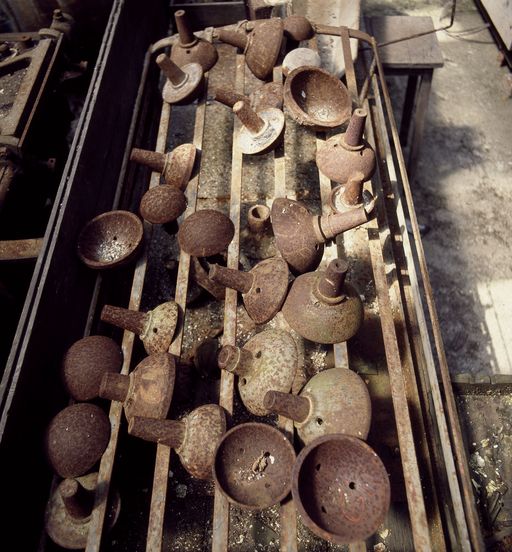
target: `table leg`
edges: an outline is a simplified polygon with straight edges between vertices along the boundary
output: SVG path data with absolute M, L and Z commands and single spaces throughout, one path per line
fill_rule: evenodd
M 402 117 L 400 127 L 400 142 L 403 148 L 407 146 L 412 115 L 414 110 L 414 106 L 416 95 L 418 80 L 418 75 L 409 75 L 408 78 L 404 103 L 402 113 Z

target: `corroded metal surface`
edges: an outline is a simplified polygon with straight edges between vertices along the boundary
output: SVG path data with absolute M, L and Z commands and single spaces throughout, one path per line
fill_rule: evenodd
M 350 118 L 351 108 L 351 100 L 347 88 L 337 79 L 325 70 L 317 67 L 300 67 L 289 73 L 284 86 L 284 103 L 289 114 L 300 124 L 318 130 L 333 128 L 344 123 Z
M 270 210 L 267 206 L 262 204 L 258 204 L 250 207 L 247 213 L 247 223 L 249 230 L 253 233 L 258 234 L 264 232 L 270 225 Z
M 275 428 L 265 424 L 257 423 L 245 423 L 237 426 L 228 431 L 221 440 L 216 450 L 213 474 L 217 487 L 228 500 L 240 507 L 251 509 L 261 509 L 269 507 L 285 498 L 290 491 L 291 477 L 290 468 L 295 460 L 295 450 L 284 434 Z
M 241 292 L 246 310 L 250 317 L 258 324 L 262 324 L 271 320 L 281 308 L 286 297 L 288 289 L 289 272 L 287 263 L 282 259 L 277 257 L 263 260 L 257 264 L 248 272 L 226 268 L 219 265 L 211 265 L 209 278 L 218 283 Z
M 243 125 L 240 129 L 238 136 L 238 143 L 242 153 L 250 155 L 266 153 L 276 147 L 282 137 L 284 128 L 285 120 L 283 112 L 275 108 L 268 108 L 257 113 L 254 111 L 246 101 L 239 101 L 233 107 L 233 111 L 241 121 Z
M 122 401 L 127 419 L 137 416 L 155 418 L 166 418 L 171 403 L 176 376 L 176 363 L 174 357 L 168 353 L 155 353 L 143 359 L 129 375 L 116 374 L 110 373 L 105 374 L 102 380 L 100 390 L 100 396 L 106 399 Z
M 208 71 L 214 66 L 218 59 L 218 54 L 214 45 L 207 41 L 196 37 L 191 31 L 187 21 L 186 15 L 184 10 L 177 10 L 174 15 L 179 37 L 179 40 L 172 45 L 170 59 L 179 66 L 182 67 L 189 63 L 198 63 L 202 67 L 204 72 Z
M 97 483 L 98 474 L 94 472 L 74 479 L 64 479 L 51 495 L 45 515 L 45 527 L 48 534 L 55 543 L 67 549 L 82 549 L 86 547 L 94 495 Z M 109 502 L 106 523 L 106 531 L 110 530 L 115 524 L 119 516 L 121 504 L 119 494 L 115 491 Z
M 364 125 L 367 115 L 363 109 L 355 109 L 346 132 L 332 137 L 326 141 L 325 145 L 317 152 L 316 161 L 320 171 L 334 182 L 345 184 L 356 175 L 363 182 L 371 178 L 375 170 L 376 163 L 375 158 L 375 153 L 367 141 L 363 139 Z
M 153 224 L 163 224 L 171 222 L 177 219 L 185 210 L 187 205 L 186 198 L 183 192 L 175 187 L 165 184 L 151 188 L 145 193 L 141 200 L 139 209 L 142 217 L 149 222 Z
M 46 435 L 46 448 L 49 461 L 56 473 L 65 478 L 71 478 L 83 475 L 94 466 L 104 452 L 110 437 L 110 423 L 107 415 L 98 406 L 87 403 L 78 403 L 65 408 L 56 415 L 50 423 Z
M 231 220 L 225 215 L 217 210 L 207 209 L 203 210 L 198 210 L 183 221 L 178 232 L 178 241 L 181 249 L 190 255 L 198 257 L 212 256 L 225 250 L 233 238 L 234 234 L 234 226 Z
M 184 104 L 193 102 L 201 92 L 204 84 L 204 74 L 201 65 L 197 63 L 188 63 L 180 68 L 164 54 L 160 54 L 155 60 L 167 78 L 162 93 L 162 97 L 164 101 L 170 104 Z
M 320 436 L 336 433 L 353 436 L 363 440 L 367 438 L 371 422 L 371 401 L 367 387 L 361 377 L 351 370 L 342 368 L 331 368 L 320 372 L 308 381 L 298 396 L 289 394 L 284 396 L 271 391 L 265 396 L 264 404 L 271 411 L 287 417 L 293 419 L 299 436 L 303 443 L 307 445 Z
M 209 278 L 208 273 L 197 257 L 191 257 L 191 265 L 190 269 L 191 275 L 197 285 L 209 292 L 216 300 L 221 301 L 225 299 L 225 287 L 213 281 Z
M 288 323 L 299 335 L 314 342 L 330 344 L 340 343 L 349 339 L 357 332 L 363 321 L 363 307 L 358 291 L 351 285 L 344 282 L 338 295 L 327 296 L 324 291 L 329 283 L 330 277 L 324 270 L 300 275 L 293 283 L 282 309 L 283 314 Z M 335 260 L 331 263 L 339 262 Z
M 283 19 L 283 33 L 289 38 L 297 42 L 311 39 L 315 33 L 313 27 L 307 18 L 303 16 L 294 14 Z
M 284 76 L 288 76 L 293 71 L 299 68 L 308 67 L 321 67 L 321 60 L 319 55 L 315 50 L 304 47 L 296 48 L 287 53 L 282 62 L 282 69 Z
M 68 392 L 72 398 L 78 401 L 85 401 L 90 400 L 98 396 L 102 377 L 107 372 L 119 373 L 123 360 L 123 353 L 118 344 L 110 338 L 98 335 L 86 337 L 75 342 L 65 353 L 62 364 L 62 371 L 64 383 Z
M 219 367 L 223 369 L 238 375 L 238 389 L 244 406 L 252 413 L 259 416 L 268 415 L 269 411 L 263 402 L 267 391 L 272 390 L 289 393 L 298 368 L 298 351 L 294 340 L 290 334 L 283 330 L 270 329 L 259 333 L 249 339 L 242 349 L 228 345 L 224 346 L 219 353 L 218 358 Z
M 125 265 L 136 259 L 141 251 L 143 243 L 143 226 L 141 220 L 131 212 L 120 210 L 103 213 L 89 221 L 79 234 L 77 249 L 79 257 L 84 264 L 93 269 L 107 269 Z
M 281 110 L 283 106 L 283 85 L 280 83 L 271 82 L 263 85 L 252 92 L 249 97 L 251 107 L 257 112 L 264 111 L 269 108 L 275 108 Z
M 336 544 L 345 544 L 366 539 L 376 531 L 385 518 L 390 504 L 390 486 L 386 469 L 377 455 L 367 444 L 356 438 L 344 435 L 334 434 L 318 438 L 300 452 L 293 470 L 292 492 L 295 503 L 304 523 L 317 535 Z

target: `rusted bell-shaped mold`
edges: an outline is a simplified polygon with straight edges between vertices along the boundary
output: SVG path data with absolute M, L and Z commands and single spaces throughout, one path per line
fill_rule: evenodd
M 263 402 L 267 391 L 274 390 L 287 394 L 290 390 L 298 367 L 298 354 L 294 339 L 289 333 L 283 330 L 269 329 L 257 334 L 247 341 L 243 348 L 227 345 L 222 348 L 218 355 L 218 364 L 220 368 L 238 375 L 238 389 L 244 406 L 252 413 L 259 416 L 265 416 L 270 412 Z
M 180 67 L 164 54 L 160 54 L 156 59 L 157 63 L 167 79 L 162 92 L 162 96 L 164 101 L 170 104 L 183 104 L 190 103 L 195 100 L 202 91 L 204 83 L 203 69 L 199 63 L 188 63 Z
M 225 250 L 233 238 L 234 234 L 234 226 L 231 220 L 226 215 L 216 210 L 206 209 L 197 211 L 185 219 L 181 225 L 178 234 L 178 241 L 181 249 L 190 255 L 197 257 L 211 256 L 220 253 Z
M 294 41 L 298 42 L 311 39 L 315 33 L 311 24 L 307 18 L 303 16 L 294 14 L 283 19 L 283 31 L 286 37 Z
M 286 78 L 289 74 L 297 68 L 310 67 L 321 67 L 321 60 L 319 54 L 313 49 L 303 47 L 301 48 L 295 48 L 288 53 L 283 60 L 282 65 L 282 71 Z
M 163 352 L 167 351 L 173 339 L 179 316 L 179 312 L 178 305 L 173 301 L 168 301 L 145 313 L 142 312 L 109 305 L 104 306 L 101 313 L 101 320 L 108 323 L 132 332 L 138 335 L 142 341 L 145 349 L 148 354 Z
M 363 182 L 370 179 L 374 172 L 376 164 L 374 151 L 363 137 L 364 127 L 367 115 L 364 109 L 359 108 L 354 111 L 346 132 L 332 137 L 317 151 L 316 160 L 319 171 L 333 181 L 341 184 L 345 184 L 354 177 L 358 178 Z
M 67 351 L 64 356 L 62 366 L 62 372 L 65 385 L 71 397 L 78 401 L 88 401 L 98 396 L 102 377 L 105 373 L 110 372 L 116 373 L 120 371 L 123 360 L 122 350 L 116 342 L 106 336 L 89 336 L 75 342 Z
M 282 309 L 283 315 L 290 326 L 301 336 L 314 342 L 328 344 L 341 343 L 351 338 L 359 329 L 363 320 L 363 306 L 358 291 L 351 285 L 344 281 L 348 270 L 348 263 L 340 259 L 334 259 L 329 263 L 327 270 L 307 273 L 297 277 L 293 283 Z
M 89 221 L 80 232 L 78 240 L 78 255 L 82 262 L 90 268 L 99 270 L 117 267 L 125 265 L 136 259 L 141 250 L 143 242 L 143 226 L 141 220 L 131 212 L 120 210 L 103 213 Z
M 281 139 L 284 131 L 284 113 L 278 109 L 272 108 L 268 108 L 258 113 L 251 108 L 247 101 L 238 101 L 233 107 L 233 111 L 242 123 L 237 136 L 239 146 L 242 152 L 249 155 L 256 154 L 263 154 L 273 149 Z
M 228 268 L 215 264 L 211 266 L 209 276 L 211 280 L 242 293 L 244 304 L 250 318 L 258 324 L 262 324 L 271 320 L 279 311 L 286 297 L 288 288 L 289 272 L 287 262 L 277 257 L 263 260 L 257 264 L 248 272 Z
M 299 436 L 306 445 L 318 437 L 326 434 L 339 433 L 350 435 L 363 439 L 367 438 L 371 422 L 371 401 L 366 385 L 360 376 L 348 369 L 332 368 L 320 372 L 311 378 L 298 395 L 280 392 L 276 390 L 266 392 L 264 399 L 264 405 L 269 411 L 293 419 Z
M 283 257 L 295 273 L 302 273 L 313 270 L 318 266 L 323 254 L 323 244 L 327 241 L 344 232 L 367 222 L 373 209 L 373 202 L 369 203 L 347 212 L 321 216 L 312 215 L 302 203 L 286 198 L 276 198 L 273 203 L 271 213 L 272 225 L 276 241 L 276 245 Z
M 168 153 L 163 153 L 137 148 L 133 148 L 130 156 L 130 160 L 148 167 L 156 172 L 161 173 L 165 184 L 175 187 L 183 191 L 186 187 L 190 179 L 193 169 L 197 150 L 193 144 L 181 144 Z
M 185 210 L 187 206 L 186 197 L 182 191 L 173 186 L 167 185 L 160 185 L 149 189 L 142 197 L 139 208 L 141 216 L 147 221 L 153 224 L 165 224 L 176 220 Z
M 336 544 L 344 544 L 365 540 L 373 534 L 384 521 L 390 504 L 390 488 L 389 479 L 384 465 L 375 452 L 363 441 L 347 435 L 334 434 L 321 437 L 311 443 L 301 451 L 293 468 L 292 494 L 295 504 L 304 524 L 318 536 Z
M 292 445 L 284 435 L 277 429 L 268 425 L 259 423 L 246 423 L 237 426 L 228 431 L 221 440 L 216 450 L 213 473 L 216 485 L 222 494 L 232 503 L 240 507 L 253 510 L 267 508 L 283 500 L 289 493 L 291 481 L 290 469 L 295 460 L 295 452 Z
M 82 549 L 86 547 L 90 522 L 98 476 L 96 472 L 72 479 L 64 479 L 51 495 L 46 509 L 45 522 L 46 532 L 55 543 L 64 548 L 74 550 Z M 120 498 L 118 492 L 113 492 L 108 502 L 105 520 L 105 527 L 107 531 L 111 529 L 117 521 L 120 511 Z
M 194 35 L 191 30 L 184 10 L 177 10 L 174 15 L 179 38 L 172 46 L 170 58 L 175 64 L 181 67 L 189 63 L 198 63 L 202 68 L 204 72 L 208 71 L 214 66 L 218 59 L 218 54 L 214 45 L 207 41 L 199 38 Z
M 93 467 L 103 454 L 110 438 L 110 423 L 108 417 L 101 408 L 92 404 L 84 403 L 77 403 L 62 410 L 53 418 L 49 425 L 46 436 L 46 448 L 49 461 L 56 473 L 64 478 L 73 478 L 83 475 Z
M 224 410 L 220 406 L 213 404 L 199 406 L 189 414 L 179 421 L 169 420 L 159 420 L 139 417 L 135 417 L 130 420 L 128 430 L 131 435 L 147 440 L 167 445 L 175 450 L 179 457 L 184 468 L 193 476 L 200 479 L 211 479 L 215 450 L 219 441 L 226 430 L 226 423 Z
M 213 99 L 231 108 L 239 101 L 248 101 L 251 108 L 257 112 L 263 111 L 269 108 L 276 108 L 281 110 L 283 105 L 283 85 L 279 83 L 270 82 L 259 87 L 248 96 L 243 95 L 226 88 L 214 88 L 212 95 Z
M 174 357 L 168 353 L 155 353 L 143 359 L 129 375 L 108 373 L 103 376 L 100 389 L 101 398 L 123 402 L 125 414 L 128 419 L 134 416 L 141 416 L 155 418 L 166 418 L 169 409 L 173 394 L 176 375 L 176 365 Z
M 327 71 L 319 67 L 303 66 L 293 70 L 286 79 L 284 87 L 284 103 L 290 116 L 300 124 L 316 130 L 324 130 L 336 127 L 344 123 L 350 118 L 351 108 L 351 100 L 347 89 L 342 82 Z

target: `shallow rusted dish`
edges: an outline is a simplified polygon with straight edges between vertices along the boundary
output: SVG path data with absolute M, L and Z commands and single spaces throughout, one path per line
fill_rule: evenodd
M 341 81 L 322 68 L 309 66 L 304 66 L 293 70 L 286 79 L 284 87 L 284 103 L 290 116 L 300 124 L 318 130 L 334 128 L 349 120 L 351 113 L 351 99 L 347 89 Z
M 267 508 L 284 499 L 289 493 L 291 482 L 291 468 L 295 460 L 295 452 L 291 444 L 282 432 L 271 426 L 259 423 L 245 423 L 237 426 L 228 431 L 219 443 L 216 451 L 213 472 L 215 481 L 221 493 L 231 502 L 240 507 L 253 510 Z
M 143 241 L 143 225 L 140 219 L 133 213 L 121 210 L 103 213 L 89 221 L 81 231 L 78 240 L 78 255 L 82 262 L 90 268 L 100 270 L 123 266 L 136 259 L 141 250 Z
M 197 211 L 185 219 L 181 225 L 177 235 L 179 244 L 182 250 L 193 256 L 200 257 L 206 257 L 220 253 L 225 250 L 233 238 L 234 234 L 234 226 L 230 218 L 218 211 L 210 209 L 206 209 Z
M 354 437 L 338 434 L 319 437 L 301 451 L 293 468 L 292 481 L 292 493 L 295 504 L 304 524 L 320 537 L 337 544 L 344 544 L 365 540 L 373 534 L 385 519 L 390 503 L 390 485 L 386 469 L 376 453 L 364 442 Z

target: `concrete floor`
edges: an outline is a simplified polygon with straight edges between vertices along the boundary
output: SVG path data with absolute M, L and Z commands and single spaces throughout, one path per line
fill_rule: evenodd
M 512 326 L 512 272 L 510 235 L 512 219 L 506 206 L 512 198 L 509 174 L 512 167 L 512 101 L 508 67 L 500 67 L 497 48 L 488 30 L 456 38 L 455 33 L 480 26 L 484 23 L 473 2 L 459 2 L 454 25 L 449 32 L 437 32 L 445 63 L 443 68 L 435 69 L 419 166 L 413 185 L 413 190 L 418 220 L 430 228 L 423 240 L 440 320 L 451 374 L 469 373 L 478 378 L 493 374 L 512 374 L 512 344 L 509 337 Z M 370 0 L 363 3 L 364 15 L 430 15 L 436 26 L 446 25 L 449 19 L 440 17 L 448 11 L 442 7 L 442 2 Z M 389 84 L 398 107 L 403 80 L 394 76 Z

